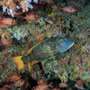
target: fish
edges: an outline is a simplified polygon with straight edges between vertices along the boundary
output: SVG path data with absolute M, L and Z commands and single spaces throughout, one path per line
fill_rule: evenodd
M 14 62 L 15 60 L 17 64 L 20 60 L 21 63 L 21 60 L 23 64 L 28 64 L 28 62 L 36 60 L 37 61 L 43 62 L 41 61 L 52 59 L 54 57 L 55 57 L 61 53 L 63 53 L 67 51 L 74 45 L 74 41 L 69 39 L 69 38 L 62 36 L 58 36 L 54 37 L 50 37 L 40 43 L 38 43 L 31 48 L 32 49 L 27 50 L 27 51 L 26 55 L 22 56 L 24 55 L 20 56 L 17 56 L 13 58 Z
M 12 18 L 8 18 L 0 16 L 0 28 L 3 29 L 1 28 L 6 28 L 11 26 L 17 24 L 16 20 L 15 20 Z
M 47 18 L 43 18 L 46 23 L 53 24 L 55 22 L 51 19 Z
M 8 46 L 11 45 L 11 41 L 10 43 L 7 39 L 3 38 L 2 37 L 1 42 L 4 46 Z
M 84 84 L 84 81 L 82 80 L 78 80 L 77 82 L 76 80 L 75 87 L 78 89 L 85 90 L 84 86 L 83 88 Z
M 61 11 L 69 13 L 73 13 L 77 12 L 77 9 L 71 6 L 66 6 L 62 7 L 59 7 L 59 10 L 63 10 Z
M 39 15 L 34 13 L 29 13 L 31 14 L 26 14 L 26 16 L 22 18 L 25 20 L 28 21 L 33 21 L 37 20 L 40 16 Z

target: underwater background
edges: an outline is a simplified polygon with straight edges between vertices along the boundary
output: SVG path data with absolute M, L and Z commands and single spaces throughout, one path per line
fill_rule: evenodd
M 90 0 L 0 0 L 0 90 L 90 90 Z

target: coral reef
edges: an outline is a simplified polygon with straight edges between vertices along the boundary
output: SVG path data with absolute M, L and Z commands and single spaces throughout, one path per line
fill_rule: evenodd
M 33 7 L 32 3 L 38 4 L 39 3 L 43 3 L 41 2 L 45 3 L 45 2 L 49 3 L 53 3 L 53 0 L 48 0 L 50 1 L 46 0 L 42 1 L 43 0 L 1 0 L 0 2 L 0 6 L 2 6 L 2 8 L 3 12 L 7 12 L 7 14 L 13 17 L 15 16 L 16 13 L 17 15 L 17 10 L 23 9 L 22 10 L 22 12 L 28 12 L 29 8 L 32 9 Z
M 2 5 L 3 11 L 1 9 L 0 12 L 6 12 L 7 14 L 3 13 L 0 17 L 0 89 L 2 90 L 6 88 L 8 88 L 11 90 L 38 90 L 38 89 L 42 90 L 46 89 L 55 90 L 61 90 L 65 89 L 72 90 L 82 89 L 89 90 L 90 88 L 90 4 L 85 5 L 85 7 L 81 9 L 78 5 L 79 1 L 76 3 L 77 0 L 73 1 L 74 5 L 78 4 L 77 5 L 77 7 L 76 7 L 72 5 L 71 6 L 72 0 L 64 0 L 60 1 L 60 3 L 52 4 L 52 0 L 43 0 L 37 1 L 39 0 L 34 0 L 31 2 L 33 0 L 3 0 L 1 1 L 0 2 L 1 7 Z M 42 60 L 43 54 L 41 51 L 41 46 L 37 46 L 38 42 L 39 43 L 45 42 L 48 38 L 59 36 L 65 36 L 69 38 L 75 42 L 75 45 L 67 51 L 68 52 L 58 54 L 57 56 L 52 58 L 48 60 Z M 23 56 L 27 56 L 28 52 L 32 57 L 24 58 L 25 61 L 28 61 L 28 64 L 23 63 L 20 59 L 21 58 L 17 58 L 15 62 L 12 57 Z M 36 57 L 39 53 L 41 57 L 34 61 L 34 63 L 32 59 L 36 54 Z M 45 58 L 48 58 L 48 54 L 52 54 L 53 57 L 53 52 L 48 52 L 50 53 L 44 54 Z M 21 15 L 15 16 L 19 9 L 21 13 L 24 13 Z M 33 9 L 36 4 L 37 4 L 38 10 L 33 10 Z M 43 50 L 43 51 L 50 50 L 50 47 L 46 47 L 48 48 Z M 30 53 L 33 49 L 34 48 L 35 52 L 31 53 L 31 55 Z M 40 7 L 41 3 L 43 7 L 41 9 Z M 71 13 L 73 9 L 74 10 L 73 13 Z M 59 41 L 63 42 L 63 39 Z M 32 11 L 29 12 L 30 8 Z M 37 48 L 35 48 L 36 45 Z M 32 77 L 33 79 L 30 78 Z

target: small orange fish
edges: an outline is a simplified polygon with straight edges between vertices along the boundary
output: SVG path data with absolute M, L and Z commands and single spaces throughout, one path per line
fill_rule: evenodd
M 77 9 L 71 6 L 65 6 L 63 7 L 59 7 L 59 9 L 65 12 L 70 13 L 74 13 L 78 10 Z
M 11 18 L 7 18 L 0 16 L 0 28 L 7 28 L 8 27 L 16 24 L 16 21 L 15 20 Z
M 16 81 L 13 86 L 14 87 L 16 88 L 19 87 L 23 86 L 25 82 L 23 79 L 19 79 L 21 80 Z
M 53 24 L 55 22 L 53 20 L 48 18 L 44 18 L 45 22 L 50 23 L 48 24 Z
M 6 79 L 7 82 L 14 82 L 21 79 L 21 76 L 17 74 L 13 74 L 15 75 L 10 76 L 9 75 Z
M 62 88 L 67 88 L 68 87 L 67 83 L 61 83 L 58 85 Z
M 75 87 L 82 90 L 85 90 L 84 86 L 83 88 L 84 83 L 83 80 L 78 80 L 77 82 L 76 80 Z
M 26 14 L 26 16 L 22 19 L 25 19 L 27 21 L 32 21 L 37 20 L 40 16 L 38 14 L 32 13 L 30 14 Z
M 10 43 L 7 39 L 3 38 L 2 40 L 1 38 L 1 42 L 4 46 L 8 46 L 11 45 L 11 41 Z
M 4 86 L 0 88 L 0 90 L 11 90 L 11 86 L 8 85 L 4 85 Z
M 59 88 L 52 88 L 54 89 L 50 89 L 53 90 L 62 90 Z

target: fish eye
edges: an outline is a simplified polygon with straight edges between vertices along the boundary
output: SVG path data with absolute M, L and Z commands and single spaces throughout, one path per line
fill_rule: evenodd
M 60 43 L 64 42 L 64 40 L 62 39 L 60 39 Z

